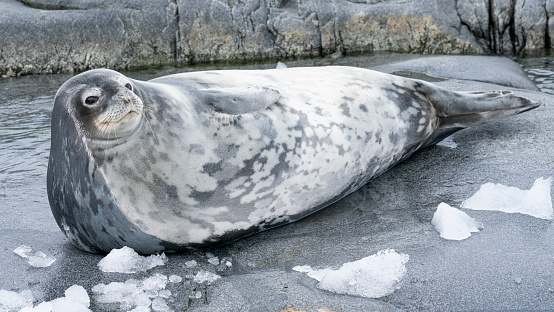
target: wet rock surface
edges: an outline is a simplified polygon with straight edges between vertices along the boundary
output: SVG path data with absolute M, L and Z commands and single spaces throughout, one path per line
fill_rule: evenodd
M 454 90 L 510 90 L 543 103 L 540 108 L 502 121 L 458 132 L 452 137 L 457 147 L 436 146 L 423 150 L 337 203 L 298 222 L 248 237 L 218 248 L 168 256 L 168 263 L 143 272 L 128 274 L 102 272 L 96 265 L 104 256 L 85 253 L 72 246 L 57 227 L 48 207 L 45 183 L 49 128 L 25 119 L 34 112 L 38 119 L 47 118 L 55 92 L 68 76 L 25 77 L 0 81 L 0 90 L 5 94 L 1 124 L 14 123 L 0 134 L 3 168 L 0 172 L 0 238 L 3 242 L 0 254 L 0 289 L 15 291 L 31 290 L 38 303 L 64 296 L 64 291 L 74 284 L 82 285 L 89 293 L 92 311 L 111 311 L 119 306 L 100 303 L 91 290 L 97 285 L 134 279 L 139 281 L 157 274 L 181 276 L 182 281 L 164 286 L 171 294 L 162 299 L 172 310 L 203 311 L 317 311 L 323 309 L 334 311 L 368 311 L 529 310 L 548 311 L 554 306 L 554 222 L 529 216 L 489 211 L 465 211 L 485 226 L 481 231 L 462 241 L 442 240 L 430 222 L 439 203 L 444 202 L 456 207 L 476 192 L 482 184 L 490 182 L 528 189 L 538 177 L 553 176 L 554 97 L 534 90 L 516 64 L 501 58 L 476 58 L 454 57 L 446 59 L 400 55 L 383 55 L 366 57 L 328 59 L 286 63 L 289 67 L 328 63 L 378 68 L 384 71 L 418 73 L 440 80 L 435 83 Z M 291 270 L 294 266 L 309 265 L 314 269 L 339 267 L 389 248 L 408 255 L 407 272 L 396 291 L 380 300 L 333 293 L 318 289 L 316 281 L 302 273 Z M 12 251 L 23 244 L 57 258 L 49 268 L 32 268 Z M 132 78 L 144 79 L 177 71 L 173 70 L 128 73 Z M 214 282 L 197 282 L 194 277 L 205 271 L 220 275 Z M 21 152 L 21 145 L 38 141 L 30 151 Z M 19 106 L 19 112 L 4 109 Z M 386 59 L 398 61 L 387 65 Z M 34 106 L 27 110 L 24 102 Z
M 38 73 L 78 72 L 92 68 L 105 67 L 124 70 L 170 65 L 182 65 L 218 61 L 230 62 L 331 55 L 336 52 L 349 54 L 380 51 L 434 54 L 493 53 L 515 55 L 539 49 L 551 49 L 553 2 L 549 0 L 520 1 L 500 0 L 450 0 L 446 1 L 418 0 L 333 0 L 311 1 L 287 0 L 205 1 L 199 0 L 187 1 L 179 0 L 157 1 L 127 0 L 114 2 L 66 0 L 0 0 L 0 29 L 3 34 L 0 38 L 0 76 L 13 76 Z

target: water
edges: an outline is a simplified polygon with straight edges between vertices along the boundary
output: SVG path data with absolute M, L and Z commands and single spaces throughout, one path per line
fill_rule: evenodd
M 529 77 L 537 86 L 541 91 L 545 93 L 554 94 L 554 57 L 544 57 L 542 58 L 536 58 L 524 59 L 520 62 Z
M 48 204 L 46 193 L 46 174 L 50 143 L 50 123 L 53 101 L 57 88 L 70 76 L 29 76 L 31 77 L 0 79 L 0 145 L 0 212 L 6 222 L 4 229 L 13 227 L 20 228 L 33 228 L 33 222 L 29 216 L 29 212 L 33 213 L 33 217 L 43 219 L 46 226 L 54 227 L 47 213 Z

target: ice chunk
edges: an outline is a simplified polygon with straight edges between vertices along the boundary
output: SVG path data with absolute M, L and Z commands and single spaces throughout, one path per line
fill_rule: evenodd
M 194 282 L 199 283 L 205 283 L 210 284 L 220 278 L 220 276 L 214 273 L 202 270 L 195 274 L 195 275 L 193 279 Z
M 184 264 L 186 268 L 193 268 L 197 266 L 197 262 L 195 260 L 191 260 L 186 262 L 184 263 L 186 264 Z
M 31 266 L 36 267 L 44 268 L 45 267 L 49 267 L 56 259 L 52 257 L 48 256 L 43 252 L 39 251 L 32 253 L 32 250 L 29 246 L 22 245 L 14 249 L 14 254 L 15 253 L 27 261 Z
M 85 289 L 81 286 L 77 285 L 73 285 L 65 291 L 65 297 L 58 298 L 48 302 L 43 302 L 34 307 L 32 305 L 20 310 L 20 312 L 88 312 L 92 311 L 88 308 L 90 305 L 90 300 L 88 295 Z
M 78 285 L 74 285 L 70 287 L 65 291 L 65 297 L 81 304 L 88 308 L 90 305 L 90 299 L 86 290 L 82 286 Z
M 431 222 L 442 238 L 450 240 L 462 240 L 468 238 L 473 232 L 477 232 L 483 227 L 482 224 L 473 219 L 464 212 L 445 203 L 440 203 L 435 213 L 434 214 Z
M 25 290 L 19 293 L 12 291 L 8 291 L 0 288 L 0 311 L 18 311 L 26 307 L 32 307 L 33 305 L 34 298 L 30 290 Z
M 151 309 L 147 306 L 137 306 L 137 307 L 131 310 L 128 311 L 130 312 L 151 312 Z
M 29 306 L 31 307 L 26 307 L 20 310 L 19 312 L 51 312 L 53 308 L 53 306 L 51 302 L 43 302 L 41 303 L 35 307 Z
M 341 294 L 347 294 L 371 298 L 379 298 L 393 293 L 398 287 L 398 285 L 407 271 L 405 265 L 409 259 L 408 255 L 396 253 L 393 249 L 389 249 L 356 261 L 343 264 L 339 270 L 327 269 L 314 270 L 308 266 L 301 266 L 293 267 L 293 270 L 306 273 L 311 277 L 319 281 L 318 288 Z
M 276 69 L 282 69 L 287 68 L 287 65 L 284 63 L 279 61 L 276 66 Z
M 216 256 L 213 257 L 208 259 L 208 262 L 211 264 L 216 266 L 219 265 L 220 261 L 218 257 Z
M 152 302 L 152 310 L 158 312 L 167 312 L 172 311 L 169 307 L 166 302 L 163 298 L 157 297 Z
M 124 282 L 113 282 L 107 285 L 103 284 L 95 285 L 92 289 L 94 295 L 97 302 L 102 303 L 119 303 L 122 310 L 145 311 L 149 311 L 151 305 L 154 310 L 153 302 L 156 301 L 156 305 L 160 310 L 158 311 L 163 311 L 162 299 L 171 296 L 171 292 L 164 291 L 169 278 L 161 274 L 156 274 L 142 280 L 130 279 Z M 156 300 L 158 297 L 160 300 Z M 147 310 L 142 308 L 147 308 Z
M 172 283 L 180 283 L 182 281 L 182 277 L 177 275 L 170 275 L 168 279 L 169 282 Z
M 168 260 L 164 253 L 160 255 L 152 255 L 147 257 L 141 256 L 131 248 L 125 246 L 119 249 L 114 249 L 98 263 L 98 267 L 104 272 L 129 273 L 134 273 L 142 271 L 146 271 L 154 267 L 164 265 Z
M 446 147 L 450 147 L 448 148 L 454 149 L 457 147 L 457 143 L 454 141 L 452 136 L 449 136 L 436 144 L 436 145 Z
M 520 213 L 530 215 L 539 218 L 550 220 L 554 217 L 552 205 L 551 192 L 552 177 L 546 179 L 538 178 L 534 183 L 530 190 L 522 190 L 518 188 L 505 186 L 500 184 L 486 183 L 471 197 L 463 202 L 461 207 L 476 210 L 495 210 L 510 213 Z
M 61 297 L 63 298 L 58 298 L 51 301 L 50 302 L 52 306 L 52 312 L 90 312 L 91 310 L 80 302 L 72 300 L 72 299 L 65 297 Z

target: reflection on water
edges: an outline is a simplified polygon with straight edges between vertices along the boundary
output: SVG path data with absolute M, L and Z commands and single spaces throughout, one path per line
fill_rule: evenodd
M 550 94 L 554 94 L 554 58 L 550 57 L 545 57 L 546 58 L 523 59 L 521 63 L 525 71 L 529 77 L 537 86 L 541 91 Z

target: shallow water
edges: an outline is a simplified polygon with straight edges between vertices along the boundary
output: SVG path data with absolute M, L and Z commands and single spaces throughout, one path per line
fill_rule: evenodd
M 550 94 L 554 94 L 554 57 L 545 57 L 541 58 L 522 59 L 520 63 L 525 71 L 529 77 L 537 86 L 541 91 Z

